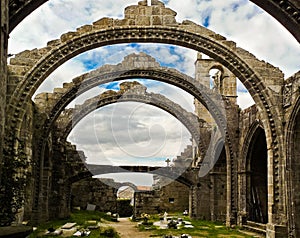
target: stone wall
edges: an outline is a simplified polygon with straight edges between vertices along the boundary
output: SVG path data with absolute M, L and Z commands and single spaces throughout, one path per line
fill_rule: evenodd
M 2 173 L 1 172 L 3 156 L 2 152 L 3 148 L 4 130 L 5 126 L 5 116 L 6 98 L 7 76 L 7 52 L 8 30 L 8 0 L 2 0 L 0 4 L 0 80 L 0 134 L 0 174 Z M 0 185 L 1 183 L 1 176 L 0 178 Z
M 141 215 L 143 213 L 151 214 L 155 214 L 162 213 L 163 211 L 160 206 L 160 193 L 156 191 L 152 190 L 154 191 L 140 192 L 136 193 L 135 196 L 135 210 L 134 212 L 137 217 Z
M 300 71 L 295 74 L 286 80 L 285 84 L 282 89 L 283 93 L 283 102 L 285 121 L 286 142 L 287 154 L 286 170 L 287 184 L 288 190 L 287 188 L 288 202 L 290 205 L 287 209 L 288 213 L 289 227 L 289 233 L 296 237 L 300 237 L 300 206 L 297 204 L 300 204 L 300 187 L 299 183 L 300 179 L 300 151 L 299 147 L 300 139 L 300 77 Z
M 158 190 L 146 191 L 139 191 L 135 193 L 135 214 L 138 215 L 144 213 L 152 214 L 163 213 L 164 211 L 171 212 L 182 212 L 189 207 L 189 189 L 190 188 L 176 181 L 165 186 Z M 109 186 L 105 183 L 103 183 L 98 179 L 88 178 L 72 184 L 71 193 L 71 203 L 72 207 L 79 207 L 82 209 L 86 209 L 88 203 L 96 205 L 96 209 L 105 212 L 117 212 L 117 189 Z
M 89 178 L 88 179 L 82 180 L 72 184 L 71 194 L 72 198 L 71 203 L 72 207 L 79 207 L 84 210 L 87 206 L 88 203 L 96 205 L 96 210 L 104 212 L 117 212 L 117 188 L 109 187 L 106 183 L 102 183 L 99 179 Z
M 32 215 L 32 210 L 34 198 L 34 189 L 35 181 L 34 164 L 36 164 L 36 161 L 33 155 L 33 145 L 36 143 L 35 138 L 33 133 L 35 125 L 36 125 L 36 119 L 37 113 L 35 109 L 35 105 L 33 103 L 27 107 L 27 112 L 23 120 L 22 131 L 20 137 L 25 143 L 25 149 L 28 160 L 30 162 L 30 166 L 27 169 L 28 174 L 27 177 L 27 182 L 25 192 L 24 216 L 24 220 L 30 220 Z
M 146 192 L 137 192 L 135 195 L 135 203 L 136 215 L 143 213 L 154 214 L 168 212 L 168 213 L 173 212 L 182 212 L 187 209 L 188 209 L 189 205 L 189 189 L 187 186 L 175 181 L 167 185 L 155 190 Z
M 161 188 L 160 195 L 160 206 L 162 210 L 165 210 L 171 212 L 182 212 L 187 209 L 188 209 L 189 205 L 189 189 L 187 186 L 180 183 L 176 181 L 173 182 Z
M 191 198 L 190 210 L 191 216 L 194 218 L 206 220 L 226 222 L 227 202 L 227 183 L 226 162 L 226 158 L 222 152 L 221 157 L 216 165 L 212 171 L 206 176 L 200 178 L 198 183 L 193 186 L 190 191 L 190 200 Z
M 85 173 L 87 170 L 84 164 L 85 160 L 84 161 L 85 157 L 83 152 L 76 149 L 77 147 L 68 142 L 62 143 L 54 143 L 53 147 L 53 151 L 47 151 L 49 157 L 49 161 L 45 167 L 44 165 L 44 172 L 47 172 L 44 176 L 45 180 L 44 185 L 46 187 L 42 193 L 45 194 L 45 198 L 49 201 L 45 205 L 45 209 L 48 210 L 49 215 L 49 219 L 58 218 L 64 218 L 69 216 L 71 211 L 71 186 L 74 181 L 80 180 L 80 174 L 84 174 L 84 178 L 90 177 L 92 175 L 89 173 Z

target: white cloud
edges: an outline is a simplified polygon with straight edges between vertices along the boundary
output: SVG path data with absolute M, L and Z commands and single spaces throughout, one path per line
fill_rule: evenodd
M 299 70 L 300 66 L 300 45 L 290 33 L 272 17 L 261 10 L 255 5 L 249 1 L 243 0 L 216 0 L 208 1 L 186 0 L 184 6 L 181 0 L 170 0 L 166 5 L 178 12 L 177 20 L 181 21 L 185 19 L 189 19 L 195 22 L 202 24 L 205 18 L 209 16 L 209 24 L 208 28 L 228 38 L 227 39 L 235 41 L 237 45 L 249 51 L 255 55 L 260 59 L 267 61 L 277 67 L 281 68 L 287 77 Z
M 119 163 L 121 159 L 138 158 L 146 163 L 148 158 L 153 158 L 176 157 L 185 147 L 189 142 L 190 134 L 187 130 L 177 119 L 163 111 L 152 106 L 145 104 L 130 102 L 125 103 L 113 104 L 98 110 L 84 118 L 75 128 L 71 133 L 69 137 L 70 141 L 76 143 L 78 149 L 86 151 L 86 155 L 89 163 L 103 163 L 114 164 Z
M 29 49 L 44 47 L 48 41 L 59 38 L 64 33 L 71 31 L 75 31 L 77 27 L 91 23 L 104 17 L 123 18 L 123 10 L 126 6 L 136 4 L 137 0 L 116 0 L 112 1 L 90 0 L 75 1 L 69 0 L 51 0 L 37 9 L 21 22 L 10 34 L 9 47 L 9 53 L 17 53 Z
M 253 4 L 244 2 L 245 3 L 239 6 L 235 11 L 228 9 L 222 11 L 217 9 L 212 12 L 210 28 L 217 32 L 226 36 L 236 42 L 241 47 L 251 52 L 258 58 L 266 61 L 283 70 L 287 77 L 299 70 L 300 64 L 299 57 L 300 59 L 300 48 L 298 43 L 284 27 L 279 24 L 274 18 L 256 9 L 258 8 Z
M 238 95 L 237 102 L 239 106 L 243 109 L 247 108 L 251 106 L 255 103 L 250 94 L 248 93 L 242 92 L 238 92 L 237 95 Z

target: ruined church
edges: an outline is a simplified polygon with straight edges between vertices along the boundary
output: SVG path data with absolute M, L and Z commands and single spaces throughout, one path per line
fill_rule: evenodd
M 176 21 L 176 12 L 157 0 L 139 2 L 124 9 L 124 17 L 120 19 L 105 17 L 88 25 L 78 26 L 76 31 L 66 33 L 50 41 L 42 48 L 23 51 L 10 58 L 7 51 L 9 35 L 19 23 L 48 0 L 1 0 L 0 31 L 0 216 L 0 227 L 28 220 L 32 224 L 38 224 L 56 217 L 63 218 L 70 214 L 73 201 L 72 192 L 76 190 L 80 181 L 91 183 L 90 177 L 102 173 L 117 173 L 124 170 L 151 173 L 174 181 L 163 188 L 158 187 L 156 193 L 149 191 L 139 194 L 137 212 L 143 212 L 143 201 L 145 197 L 152 202 L 148 212 L 170 209 L 170 204 L 182 199 L 181 204 L 186 203 L 190 217 L 223 222 L 228 226 L 245 226 L 260 230 L 268 238 L 300 237 L 300 72 L 295 72 L 293 76 L 286 78 L 280 69 L 258 58 L 229 39 L 189 20 Z M 127 166 L 120 167 L 88 165 L 84 160 L 84 152 L 76 150 L 76 146 L 66 140 L 72 128 L 91 112 L 101 107 L 123 101 L 132 101 L 150 104 L 163 110 L 176 117 L 191 133 L 191 144 L 174 161 L 174 165 L 160 168 Z M 32 99 L 39 86 L 48 78 L 51 73 L 68 60 L 86 51 L 100 47 L 124 43 L 141 43 L 145 42 L 181 46 L 198 52 L 195 61 L 195 77 L 190 77 L 177 70 L 160 65 L 153 56 L 141 53 L 127 55 L 120 64 L 103 66 L 72 79 L 51 93 L 40 93 Z M 149 92 L 145 86 L 137 82 L 122 82 L 118 91 L 109 90 L 72 108 L 66 108 L 75 98 L 98 85 L 122 80 L 143 79 L 151 79 L 170 84 L 182 89 L 194 97 L 195 112 L 191 113 L 165 96 Z M 274 17 L 300 42 L 300 5 L 298 0 L 250 0 Z M 246 88 L 256 104 L 242 111 L 237 104 L 237 78 Z M 103 197 L 114 199 L 116 191 L 103 185 L 95 185 L 103 189 L 104 193 L 98 196 L 98 202 L 108 204 L 108 210 L 113 209 L 113 203 L 109 204 Z M 182 187 L 183 195 L 174 190 L 174 186 Z M 161 193 L 168 194 L 167 201 L 162 200 Z M 210 71 L 215 70 L 215 74 L 210 78 Z M 113 184 L 118 187 L 125 184 Z

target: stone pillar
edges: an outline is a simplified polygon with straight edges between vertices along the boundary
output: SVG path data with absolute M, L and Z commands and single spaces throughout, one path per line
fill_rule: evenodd
M 210 179 L 209 175 L 208 175 L 204 177 L 195 185 L 190 187 L 189 204 L 189 213 L 191 218 L 195 218 L 204 220 L 208 220 L 211 218 L 211 214 L 210 193 Z
M 243 170 L 240 170 L 238 173 L 238 210 L 237 225 L 241 226 L 246 224 L 247 218 L 247 179 L 248 175 L 247 171 Z
M 268 149 L 268 223 L 266 229 L 266 238 L 281 238 L 288 237 L 288 230 L 287 226 L 286 213 L 285 198 L 283 195 L 284 183 L 285 175 L 278 173 L 274 172 L 274 168 L 279 164 L 284 162 L 280 158 L 273 155 L 273 148 Z M 280 184 L 281 188 L 276 187 L 275 183 Z M 290 206 L 292 204 L 287 204 Z M 283 165 L 280 166 L 284 167 Z
M 232 201 L 231 203 L 232 195 L 232 186 L 231 171 L 231 166 L 230 157 L 226 156 L 227 164 L 227 207 L 226 222 L 226 226 L 231 226 L 232 224 L 233 217 L 232 216 Z
M 192 186 L 190 187 L 189 196 L 189 214 L 191 218 L 195 217 L 196 215 L 196 210 L 197 202 L 195 196 L 194 190 L 195 190 L 194 186 Z
M 216 217 L 215 215 L 216 209 L 215 204 L 216 206 L 215 201 L 215 187 L 216 189 L 215 182 L 215 178 L 214 173 L 210 172 L 209 176 L 210 178 L 210 188 L 212 188 L 208 191 L 210 191 L 210 213 L 211 215 L 210 220 L 212 221 L 216 221 Z
M 57 217 L 61 219 L 65 218 L 70 216 L 71 210 L 71 184 L 67 182 L 61 184 L 59 190 L 59 196 L 61 199 L 59 200 L 59 204 L 55 204 L 58 208 L 58 214 L 56 214 Z M 51 209 L 51 208 L 52 207 L 48 208 Z
M 8 34 L 8 27 L 9 23 L 8 12 L 8 0 L 1 0 L 0 7 L 1 5 L 0 12 L 0 175 L 1 173 L 3 157 L 2 149 L 3 151 L 3 138 L 5 138 L 4 134 L 5 122 L 5 116 L 6 98 L 7 76 L 7 56 Z M 1 184 L 1 179 L 0 182 Z

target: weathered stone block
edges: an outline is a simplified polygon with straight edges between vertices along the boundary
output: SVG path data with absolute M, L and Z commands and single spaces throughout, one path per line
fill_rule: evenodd
M 137 24 L 136 23 L 135 19 L 130 19 L 127 21 L 129 26 L 133 26 Z
M 73 38 L 77 36 L 78 36 L 78 32 L 69 32 L 64 34 L 63 34 L 60 39 L 61 39 L 61 42 L 65 42 L 72 39 Z
M 47 41 L 47 46 L 52 47 L 54 47 L 60 44 L 61 43 L 60 39 L 55 39 L 57 40 L 52 40 L 48 42 Z
M 138 13 L 138 6 L 128 6 L 130 7 L 126 7 L 125 10 L 125 17 L 129 15 L 134 15 L 135 17 Z
M 155 6 L 153 6 L 152 9 L 152 15 L 151 13 L 152 17 L 154 15 L 161 15 L 161 7 Z
M 9 78 L 11 78 L 14 74 L 16 79 L 18 77 L 22 78 L 23 76 L 20 75 L 25 75 L 28 71 L 28 69 L 30 69 L 27 65 L 17 64 L 15 65 L 11 65 L 8 67 L 9 73 Z
M 162 18 L 161 16 L 160 16 L 152 16 L 151 19 L 151 25 L 162 25 L 162 21 L 163 23 Z
M 138 15 L 146 15 L 146 7 L 140 7 L 138 10 Z
M 93 26 L 91 25 L 85 25 L 76 29 L 79 34 L 84 34 L 82 33 L 90 32 L 93 28 Z
M 178 14 L 176 12 L 169 8 L 162 8 L 161 10 L 161 14 L 164 15 L 168 15 L 174 17 L 175 20 L 175 16 Z
M 172 16 L 166 15 L 168 16 L 163 16 L 163 25 L 173 25 L 177 24 L 176 19 Z
M 138 4 L 140 6 L 147 6 L 147 0 L 141 0 L 143 1 L 139 1 Z
M 150 17 L 148 16 L 140 16 L 140 17 L 136 19 L 136 25 L 143 26 L 149 26 L 150 24 Z
M 103 18 L 95 22 L 93 22 L 93 25 L 96 26 L 108 27 L 112 27 L 113 26 L 113 22 L 114 20 L 115 19 L 106 17 L 104 18 Z
M 10 60 L 10 64 L 13 65 L 25 66 L 29 66 L 33 67 L 31 66 L 35 65 L 36 61 L 35 59 L 27 58 L 23 58 L 17 57 L 19 58 L 11 58 Z M 15 67 L 14 69 L 16 69 Z
M 115 21 L 114 19 L 113 25 L 116 26 L 124 26 L 129 25 L 128 22 L 130 22 L 126 19 L 121 19 L 123 20 L 116 19 Z
M 164 7 L 165 6 L 164 3 L 158 0 L 151 0 L 151 5 L 154 6 L 159 6 Z

